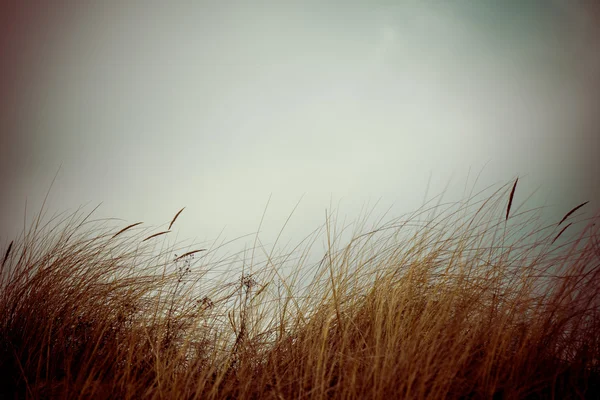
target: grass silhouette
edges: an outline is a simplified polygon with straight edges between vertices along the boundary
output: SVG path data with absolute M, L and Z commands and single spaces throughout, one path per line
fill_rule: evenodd
M 78 211 L 70 215 L 61 214 L 42 224 L 40 215 L 31 227 L 3 250 L 0 278 L 0 397 L 4 398 L 205 399 L 237 398 L 276 399 L 325 398 L 489 399 L 600 398 L 600 246 L 598 215 L 576 219 L 586 202 L 569 211 L 560 222 L 542 226 L 536 210 L 514 210 L 516 181 L 479 200 L 481 193 L 459 203 L 425 207 L 410 215 L 370 227 L 362 221 L 345 244 L 339 240 L 344 232 L 330 214 L 325 225 L 287 254 L 268 253 L 258 239 L 250 258 L 246 250 L 219 259 L 219 246 L 186 249 L 164 243 L 183 208 L 174 216 L 167 229 L 154 234 L 137 223 L 121 228 Z M 321 236 L 328 245 L 319 263 L 307 264 L 309 249 Z

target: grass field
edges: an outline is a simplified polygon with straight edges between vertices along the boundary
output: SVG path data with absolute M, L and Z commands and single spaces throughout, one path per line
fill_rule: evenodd
M 514 203 L 517 180 L 490 194 L 477 194 L 459 203 L 426 206 L 410 215 L 370 226 L 366 218 L 349 232 L 330 214 L 322 227 L 290 252 L 270 251 L 256 238 L 254 247 L 221 256 L 224 244 L 189 248 L 168 244 L 169 234 L 185 214 L 178 213 L 164 230 L 147 230 L 142 223 L 118 226 L 112 221 L 95 221 L 82 211 L 46 219 L 42 212 L 21 236 L 2 249 L 0 280 L 0 398 L 197 399 L 252 398 L 258 399 L 363 398 L 452 399 L 600 398 L 600 250 L 599 213 L 591 213 L 587 204 L 566 211 L 562 221 L 542 221 L 539 208 L 522 212 Z M 307 262 L 320 239 L 326 248 L 318 263 Z

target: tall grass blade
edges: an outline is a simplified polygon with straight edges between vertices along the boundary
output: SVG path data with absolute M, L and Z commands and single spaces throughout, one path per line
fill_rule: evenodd
M 169 225 L 168 229 L 169 231 L 181 213 L 185 208 L 184 206 L 182 209 L 178 211 L 172 220 Z
M 143 223 L 144 222 L 138 222 L 129 225 L 119 231 L 110 238 L 113 239 L 126 231 L 130 229 Z
M 205 251 L 208 249 L 197 249 L 199 250 L 190 251 L 183 254 L 175 258 L 175 261 L 186 257 L 199 252 Z
M 589 203 L 589 201 L 587 201 L 577 206 L 567 213 L 561 220 L 558 224 L 558 226 L 559 226 L 571 215 L 579 209 Z
M 507 208 L 506 215 L 506 220 L 508 220 L 512 204 L 516 188 L 518 182 L 518 178 L 516 179 L 511 191 Z
M 149 236 L 142 240 L 142 242 L 144 242 L 151 239 L 171 232 L 172 231 L 167 230 L 165 231 L 159 232 Z
M 553 244 L 562 234 L 568 227 L 572 225 L 572 223 L 570 223 L 564 227 L 552 241 L 551 244 Z
M 14 241 L 11 241 L 5 254 L 4 259 L 3 257 L 2 268 L 3 268 L 10 254 L 13 244 Z

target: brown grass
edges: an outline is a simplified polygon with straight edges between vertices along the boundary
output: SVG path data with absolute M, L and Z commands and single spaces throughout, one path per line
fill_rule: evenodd
M 557 234 L 557 222 L 541 225 L 539 209 L 510 214 L 517 182 L 513 182 L 507 209 L 503 207 L 508 185 L 479 201 L 477 194 L 464 202 L 421 209 L 413 214 L 369 227 L 366 218 L 356 226 L 348 243 L 339 242 L 347 227 L 338 227 L 330 213 L 324 226 L 290 252 L 267 251 L 257 236 L 255 249 L 221 255 L 224 244 L 191 251 L 164 242 L 142 241 L 166 232 L 132 231 L 140 222 L 118 230 L 79 212 L 41 225 L 39 217 L 31 228 L 7 247 L 0 272 L 0 398 L 199 399 L 241 398 L 270 399 L 338 398 L 477 399 L 598 398 L 600 391 L 600 253 L 598 215 L 570 222 L 571 230 Z M 320 235 L 327 248 L 319 263 L 307 262 Z M 564 216 L 566 221 L 582 204 Z M 183 209 L 171 220 L 171 227 Z
M 590 202 L 588 201 L 585 202 L 575 207 L 566 214 L 561 220 L 558 224 L 559 225 L 560 225 L 567 219 L 575 212 L 582 207 L 586 205 L 586 204 Z
M 144 222 L 139 222 L 131 224 L 120 230 L 116 233 L 113 235 L 111 239 L 113 239 L 128 230 L 143 223 Z
M 508 220 L 511 208 L 515 193 L 516 187 L 518 182 L 518 178 L 517 178 L 512 188 L 509 198 L 509 200 L 506 213 L 506 220 Z
M 166 231 L 162 231 L 151 235 L 143 239 L 142 242 L 144 242 L 148 240 L 152 239 L 156 237 L 164 235 L 171 232 L 172 231 L 168 230 Z
M 185 208 L 184 206 L 183 208 L 178 211 L 172 220 L 169 225 L 168 230 L 170 230 L 177 219 L 182 212 Z

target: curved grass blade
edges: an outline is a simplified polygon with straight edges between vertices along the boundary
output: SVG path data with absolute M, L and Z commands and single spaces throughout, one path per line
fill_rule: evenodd
M 170 230 L 165 230 L 167 231 L 164 231 L 151 235 L 143 240 L 141 241 L 144 242 L 148 240 L 156 237 L 170 232 Z
M 116 237 L 129 229 L 134 227 L 143 223 L 144 222 L 139 222 L 129 225 L 122 229 L 110 238 L 113 239 Z
M 513 186 L 512 190 L 510 194 L 509 201 L 506 214 L 506 220 L 508 219 L 514 196 L 516 188 L 518 182 L 518 178 L 517 177 Z
M 193 251 L 187 252 L 177 257 L 176 257 L 174 261 L 176 261 L 185 257 L 199 252 L 205 251 L 208 249 L 198 249 Z
M 179 210 L 174 217 L 169 225 L 168 229 L 170 230 L 174 223 L 177 219 L 181 213 L 185 208 L 184 206 L 181 210 Z
M 561 220 L 558 224 L 559 225 L 560 225 L 571 215 L 580 208 L 590 202 L 588 201 L 585 202 L 577 206 L 567 213 Z
M 551 243 L 552 244 L 556 241 L 567 228 L 571 225 L 573 224 L 571 223 L 570 223 L 564 227 L 553 240 Z
M 11 241 L 5 254 L 2 264 L 2 268 L 4 268 L 4 266 L 10 254 L 13 244 L 14 241 Z

